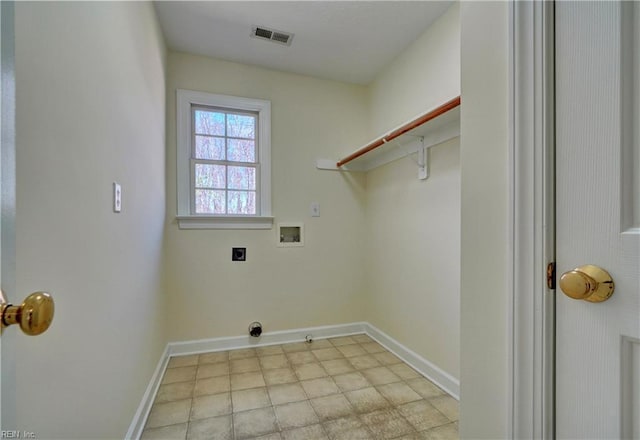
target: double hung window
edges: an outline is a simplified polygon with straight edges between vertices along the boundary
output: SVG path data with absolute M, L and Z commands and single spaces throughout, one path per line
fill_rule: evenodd
M 256 144 L 257 113 L 241 112 L 231 110 L 193 105 L 192 110 L 193 131 L 192 136 L 191 174 L 193 181 L 193 199 L 192 214 L 229 215 L 254 215 L 258 214 L 259 192 L 259 165 Z
M 177 120 L 178 124 L 178 218 L 181 227 L 192 228 L 270 228 L 272 222 L 270 206 L 270 103 L 266 101 L 197 92 L 178 90 Z

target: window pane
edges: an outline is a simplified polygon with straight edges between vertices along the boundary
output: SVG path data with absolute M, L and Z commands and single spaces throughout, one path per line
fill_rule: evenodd
M 204 134 L 225 136 L 225 114 L 221 113 L 199 110 L 195 110 L 195 132 L 198 134 Z
M 226 170 L 224 165 L 195 164 L 195 184 L 196 188 L 213 188 L 224 189 L 225 187 L 226 180 L 225 176 Z
M 225 191 L 203 190 L 195 190 L 195 210 L 197 214 L 226 214 L 225 197 Z
M 252 191 L 228 191 L 228 214 L 256 215 L 256 193 Z
M 255 116 L 231 114 L 227 114 L 227 136 L 232 137 L 255 139 Z
M 225 138 L 201 136 L 195 135 L 195 159 L 221 160 L 225 160 Z
M 244 167 L 228 166 L 228 180 L 227 187 L 231 189 L 256 190 L 256 169 L 253 167 Z
M 251 140 L 228 139 L 227 160 L 231 161 L 244 162 L 248 162 L 255 163 L 255 142 Z

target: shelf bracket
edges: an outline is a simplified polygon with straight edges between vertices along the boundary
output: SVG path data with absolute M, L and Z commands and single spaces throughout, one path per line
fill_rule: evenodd
M 420 145 L 417 152 L 418 154 L 418 178 L 421 180 L 426 180 L 429 176 L 429 156 L 428 149 L 425 145 L 424 141 L 424 137 L 420 137 L 419 141 Z

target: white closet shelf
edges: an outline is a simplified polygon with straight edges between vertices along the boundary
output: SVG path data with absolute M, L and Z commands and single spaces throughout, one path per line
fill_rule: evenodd
M 413 153 L 418 153 L 419 178 L 423 179 L 427 178 L 426 149 L 459 136 L 460 132 L 460 95 L 392 130 L 362 147 L 340 160 L 317 159 L 316 164 L 317 169 L 345 171 L 367 171 Z

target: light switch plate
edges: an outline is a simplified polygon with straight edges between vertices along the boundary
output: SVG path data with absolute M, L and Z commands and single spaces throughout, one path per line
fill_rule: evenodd
M 122 192 L 121 185 L 115 182 L 113 184 L 113 209 L 115 213 L 120 213 L 122 208 Z

